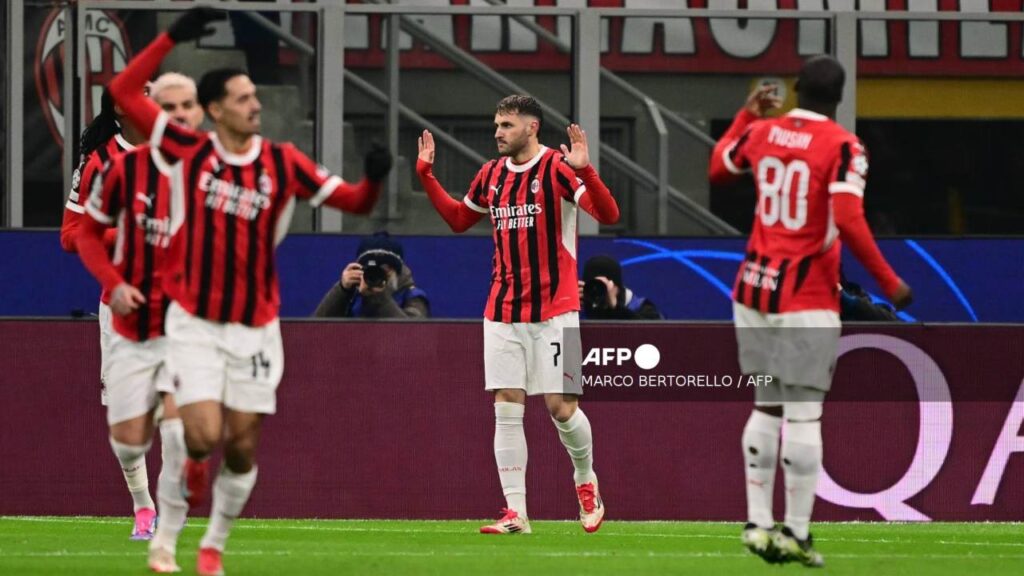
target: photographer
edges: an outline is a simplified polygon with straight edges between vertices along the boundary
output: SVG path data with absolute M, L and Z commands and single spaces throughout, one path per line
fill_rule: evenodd
M 579 291 L 581 302 L 581 311 L 584 318 L 589 319 L 620 320 L 663 320 L 663 316 L 649 299 L 636 295 L 623 284 L 621 265 L 615 259 L 603 255 L 590 258 L 584 265 L 583 280 L 579 282 Z
M 361 242 L 357 251 L 357 260 L 347 265 L 342 272 L 340 281 L 333 286 L 324 297 L 314 313 L 315 317 L 362 318 L 429 318 L 429 302 L 426 292 L 415 286 L 411 270 L 404 264 L 402 246 L 385 232 L 366 238 Z

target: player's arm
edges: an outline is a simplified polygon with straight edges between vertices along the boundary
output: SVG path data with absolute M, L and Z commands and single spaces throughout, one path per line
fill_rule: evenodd
M 841 144 L 840 159 L 833 168 L 834 177 L 828 188 L 830 194 L 834 219 L 842 241 L 871 274 L 885 294 L 897 308 L 902 308 L 910 304 L 913 296 L 909 286 L 898 277 L 881 253 L 864 216 L 863 203 L 864 186 L 867 173 L 867 161 L 865 149 L 857 142 L 847 142 Z
M 392 160 L 390 152 L 382 146 L 377 145 L 366 155 L 364 163 L 364 178 L 359 182 L 354 184 L 345 182 L 338 176 L 330 174 L 325 168 L 318 166 L 309 158 L 291 144 L 287 144 L 282 147 L 291 165 L 296 195 L 309 201 L 310 205 L 315 208 L 324 205 L 355 214 L 369 214 L 378 200 L 381 190 L 381 182 L 391 168 Z
M 488 212 L 486 208 L 480 205 L 482 202 L 484 182 L 483 169 L 477 174 L 464 201 L 460 202 L 452 198 L 436 178 L 432 171 L 435 153 L 435 147 L 432 134 L 425 130 L 418 141 L 417 175 L 432 204 L 445 221 L 454 232 L 459 233 L 466 231 L 474 225 Z M 479 201 L 474 201 L 474 196 Z
M 98 154 L 93 153 L 76 172 L 76 176 L 64 211 L 60 234 L 61 247 L 67 252 L 74 253 L 78 251 L 76 241 L 81 222 L 85 216 L 85 207 L 92 187 L 96 178 L 102 171 L 102 167 Z M 116 240 L 116 230 L 108 229 L 103 236 L 103 244 L 108 249 L 112 248 Z
M 99 282 L 104 289 L 111 292 L 110 307 L 115 314 L 124 315 L 129 313 L 145 302 L 145 298 L 136 288 L 126 283 L 112 262 L 108 251 L 104 244 L 104 237 L 115 223 L 124 206 L 123 189 L 123 164 L 115 161 L 105 175 L 97 175 L 93 182 L 93 189 L 86 207 L 86 215 L 81 218 L 76 241 L 79 255 L 87 269 Z
M 771 85 L 762 85 L 750 93 L 744 106 L 736 115 L 728 130 L 716 143 L 711 155 L 709 170 L 709 179 L 712 184 L 727 184 L 736 180 L 749 169 L 743 154 L 743 146 L 752 124 L 765 116 L 769 110 L 781 107 L 781 101 L 776 94 L 776 87 Z
M 561 145 L 561 150 L 568 166 L 574 172 L 567 178 L 562 165 L 558 167 L 557 178 L 563 190 L 572 191 L 572 200 L 601 224 L 610 225 L 618 222 L 620 213 L 617 203 L 589 160 L 589 152 L 585 131 L 576 124 L 570 124 L 567 130 L 571 148 Z M 573 179 L 578 179 L 578 186 L 573 187 Z
M 197 39 L 214 32 L 206 26 L 223 15 L 209 7 L 197 7 L 187 11 L 173 23 L 167 32 L 162 33 L 141 52 L 131 60 L 129 64 L 110 84 L 112 96 L 131 122 L 150 139 L 151 144 L 175 159 L 186 156 L 185 149 L 196 145 L 199 141 L 195 132 L 175 125 L 168 129 L 169 116 L 161 111 L 157 104 L 145 96 L 143 91 L 148 80 L 157 72 L 162 61 L 177 43 Z

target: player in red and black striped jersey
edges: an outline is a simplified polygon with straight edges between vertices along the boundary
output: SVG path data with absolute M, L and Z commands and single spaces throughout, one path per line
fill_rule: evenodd
M 122 115 L 115 105 L 109 90 L 104 90 L 101 101 L 101 111 L 83 132 L 80 144 L 81 160 L 72 177 L 72 185 L 65 207 L 61 228 L 60 239 L 62 248 L 68 252 L 77 252 L 76 242 L 79 226 L 84 215 L 89 193 L 94 178 L 101 173 L 109 161 L 118 154 L 131 150 L 137 145 L 145 142 L 147 138 L 130 125 L 122 125 L 119 121 Z M 112 249 L 115 237 L 115 231 L 111 229 L 104 238 L 107 247 Z M 107 303 L 109 295 L 103 294 L 102 302 Z
M 546 404 L 574 464 L 581 519 L 585 531 L 597 531 L 605 514 L 593 468 L 591 426 L 577 402 L 582 393 L 578 329 L 577 214 L 580 207 L 605 225 L 618 221 L 618 206 L 590 162 L 585 132 L 575 123 L 567 128 L 571 149 L 562 144 L 560 151 L 539 144 L 538 137 L 543 115 L 539 103 L 530 96 L 509 96 L 498 103 L 495 119 L 495 139 L 500 157 L 485 164 L 478 172 L 462 202 L 452 199 L 432 174 L 435 150 L 432 134 L 425 130 L 419 141 L 418 175 L 432 203 L 454 232 L 463 232 L 488 214 L 492 223 L 495 248 L 491 286 L 484 315 L 485 387 L 495 395 L 495 456 L 507 505 L 501 520 L 480 530 L 485 533 L 525 533 L 530 531 L 526 506 L 525 475 L 527 452 L 523 423 L 526 396 L 544 394 Z
M 169 166 L 145 145 L 108 157 L 102 170 L 86 169 L 86 177 L 79 183 L 88 185 L 81 196 L 88 197 L 73 243 L 87 267 L 99 280 L 115 314 L 107 313 L 109 333 L 101 340 L 112 448 L 120 462 L 136 506 L 133 539 L 151 539 L 154 533 L 156 511 L 149 494 L 145 459 L 154 431 L 153 420 L 147 417 L 155 411 L 157 401 L 162 403 L 162 412 L 158 418 L 162 451 L 160 486 L 179 477 L 185 454 L 183 426 L 170 393 L 172 388 L 164 362 L 163 317 L 167 301 L 162 292 L 160 274 L 167 247 L 169 214 Z M 167 73 L 156 80 L 149 89 L 150 97 L 170 114 L 177 124 L 199 127 L 204 117 L 196 102 L 196 83 L 181 74 Z M 162 527 L 184 523 L 184 514 L 176 521 L 161 497 Z M 83 150 L 104 128 L 94 122 L 84 140 Z M 125 123 L 124 132 L 132 136 L 134 127 Z M 115 110 L 111 99 L 107 109 Z M 105 240 L 113 234 L 115 242 Z
M 733 295 L 740 365 L 744 373 L 771 376 L 771 384 L 756 387 L 755 407 L 745 427 L 742 440 L 747 486 L 748 520 L 741 538 L 749 549 L 769 562 L 796 561 L 808 566 L 823 566 L 822 556 L 814 549 L 809 527 L 822 457 L 821 420 L 823 399 L 830 387 L 840 332 L 839 314 L 840 242 L 845 243 L 874 277 L 884 292 L 899 308 L 910 303 L 912 291 L 885 262 L 863 217 L 863 198 L 868 168 L 867 153 L 859 139 L 834 121 L 846 76 L 840 64 L 832 57 L 818 56 L 803 63 L 797 83 L 798 108 L 778 118 L 765 118 L 768 111 L 781 105 L 771 85 L 757 88 L 713 150 L 709 172 L 712 183 L 725 183 L 752 171 L 757 191 L 757 207 L 746 259 L 739 270 Z M 785 463 L 786 511 L 784 526 L 776 531 L 772 508 L 774 481 L 779 458 Z M 786 421 L 786 432 L 779 447 L 783 417 Z
M 115 105 L 109 90 L 104 90 L 99 113 L 84 130 L 80 142 L 81 162 L 72 175 L 72 185 L 65 207 L 60 234 L 61 247 L 66 251 L 73 253 L 79 252 L 77 241 L 82 222 L 90 219 L 84 214 L 90 191 L 100 178 L 103 171 L 113 158 L 145 141 L 145 137 L 131 126 L 119 123 L 123 114 Z M 125 480 L 133 501 L 134 524 L 131 536 L 132 540 L 146 540 L 152 537 L 154 519 L 156 515 L 155 506 L 148 487 L 148 471 L 144 457 L 135 457 L 131 454 L 124 455 L 115 449 Z M 98 323 L 100 330 L 100 366 L 101 402 L 109 410 L 109 391 L 106 384 L 111 362 L 111 349 L 114 333 L 112 314 L 109 306 L 110 292 L 104 289 L 101 293 L 98 309 Z M 102 237 L 102 245 L 109 251 L 113 249 L 117 231 L 109 228 Z M 115 436 L 111 441 L 119 441 Z
M 190 9 L 132 61 L 111 85 L 111 92 L 130 120 L 149 136 L 151 145 L 176 165 L 171 179 L 172 207 L 177 202 L 184 213 L 183 225 L 171 239 L 171 253 L 164 284 L 172 300 L 166 317 L 169 357 L 178 385 L 175 396 L 184 420 L 189 455 L 181 488 L 190 506 L 204 500 L 209 474 L 209 453 L 224 443 L 224 466 L 216 478 L 210 523 L 201 542 L 196 571 L 201 574 L 222 574 L 222 553 L 233 521 L 241 512 L 256 481 L 255 452 L 264 415 L 276 412 L 276 389 L 283 373 L 283 351 L 278 320 L 279 296 L 273 251 L 288 227 L 295 196 L 306 199 L 314 206 L 324 204 L 355 213 L 369 213 L 379 195 L 380 181 L 390 169 L 390 152 L 377 148 L 367 156 L 365 180 L 350 185 L 320 168 L 290 144 L 276 144 L 259 137 L 261 107 L 253 83 L 242 70 L 222 69 L 207 72 L 199 82 L 199 101 L 215 126 L 214 132 L 202 133 L 171 125 L 164 113 L 136 93 L 176 43 L 196 39 L 212 31 L 206 25 L 223 15 L 208 7 Z

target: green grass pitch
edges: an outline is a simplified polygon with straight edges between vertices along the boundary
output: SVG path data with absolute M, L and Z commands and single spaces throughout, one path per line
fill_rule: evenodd
M 739 545 L 739 524 L 684 522 L 607 522 L 597 534 L 585 534 L 576 522 L 534 522 L 532 535 L 494 536 L 477 534 L 481 521 L 384 521 L 242 520 L 235 526 L 224 561 L 227 575 L 356 574 L 447 575 L 507 572 L 513 574 L 595 575 L 674 574 L 724 575 L 797 574 L 809 569 L 797 565 L 767 566 Z M 825 573 L 836 575 L 1024 575 L 1024 524 L 906 524 L 854 523 L 814 525 L 817 547 L 826 558 Z M 87 575 L 146 574 L 146 543 L 128 541 L 129 519 L 2 517 L 0 521 L 0 575 L 61 574 Z M 194 574 L 195 553 L 206 520 L 190 520 L 179 543 L 178 560 L 185 574 Z

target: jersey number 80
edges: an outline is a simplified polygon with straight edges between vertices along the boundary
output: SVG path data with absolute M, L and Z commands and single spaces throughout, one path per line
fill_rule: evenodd
M 795 231 L 803 227 L 807 220 L 807 197 L 809 189 L 810 169 L 806 161 L 795 159 L 786 164 L 776 157 L 766 156 L 757 165 L 757 183 L 759 195 L 758 213 L 763 225 L 768 227 L 773 226 L 780 221 L 786 229 Z M 796 197 L 795 201 L 791 201 L 791 196 L 795 193 Z

